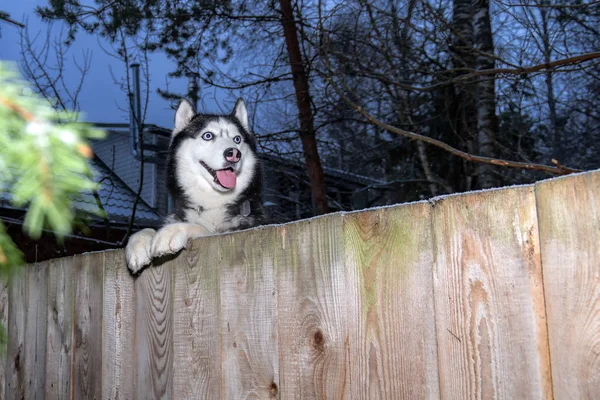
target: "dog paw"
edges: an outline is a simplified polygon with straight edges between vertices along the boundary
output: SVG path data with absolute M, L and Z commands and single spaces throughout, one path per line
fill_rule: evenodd
M 132 274 L 135 275 L 139 274 L 144 267 L 151 263 L 152 259 L 150 251 L 152 239 L 155 236 L 156 232 L 152 229 L 147 228 L 140 231 L 131 236 L 125 250 L 127 266 Z
M 168 254 L 174 254 L 186 247 L 189 240 L 210 233 L 207 229 L 199 225 L 184 223 L 175 223 L 167 225 L 158 231 L 152 240 L 150 247 L 150 253 L 153 258 L 159 257 Z

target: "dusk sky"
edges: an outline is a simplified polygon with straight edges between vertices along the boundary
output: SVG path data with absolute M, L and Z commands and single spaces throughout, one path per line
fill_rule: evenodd
M 109 69 L 111 65 L 113 73 L 119 77 L 124 75 L 124 64 L 104 52 L 97 37 L 79 32 L 73 45 L 70 49 L 65 61 L 67 65 L 67 76 L 73 76 L 72 85 L 78 84 L 79 73 L 73 66 L 73 58 L 81 59 L 83 50 L 88 49 L 92 51 L 92 64 L 83 86 L 80 104 L 84 121 L 95 122 L 128 123 L 128 114 L 122 110 L 126 108 L 126 95 L 113 80 Z M 146 122 L 155 124 L 171 129 L 173 122 L 174 112 L 167 101 L 163 100 L 156 92 L 157 87 L 164 87 L 167 75 L 174 65 L 162 54 L 152 54 L 150 67 L 151 81 L 151 94 Z M 46 4 L 48 0 L 20 0 L 18 1 L 3 1 L 0 9 L 9 13 L 13 19 L 25 23 L 27 19 L 31 38 L 41 32 L 38 42 L 42 44 L 47 27 L 34 12 L 36 6 Z M 0 60 L 22 61 L 19 38 L 21 29 L 3 22 L 0 40 Z M 203 104 L 207 111 L 219 111 L 221 107 L 228 109 L 230 105 L 222 100 L 217 105 L 214 89 L 204 88 L 202 92 Z M 184 92 L 188 82 L 171 80 L 169 86 L 170 91 Z M 57 21 L 52 29 L 57 33 L 60 27 Z M 103 47 L 110 49 L 108 43 L 102 41 Z

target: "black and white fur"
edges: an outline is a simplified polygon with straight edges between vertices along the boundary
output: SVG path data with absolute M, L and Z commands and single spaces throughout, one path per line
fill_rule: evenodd
M 196 237 L 253 227 L 265 222 L 262 201 L 262 170 L 256 151 L 256 139 L 249 131 L 248 113 L 244 102 L 240 97 L 230 115 L 198 114 L 187 100 L 181 101 L 175 114 L 175 125 L 171 138 L 168 159 L 168 188 L 175 201 L 175 212 L 166 218 L 165 225 L 157 232 L 149 228 L 139 231 L 130 238 L 126 248 L 127 263 L 132 274 L 139 274 L 154 258 L 175 253 L 186 247 L 189 240 Z

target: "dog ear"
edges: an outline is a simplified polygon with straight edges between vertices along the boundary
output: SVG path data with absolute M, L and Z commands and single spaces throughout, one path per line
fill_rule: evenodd
M 249 127 L 248 114 L 246 106 L 243 98 L 238 98 L 235 105 L 232 115 L 237 118 L 240 123 L 246 131 L 250 132 Z
M 179 104 L 175 116 L 175 126 L 173 131 L 173 135 L 175 135 L 186 127 L 190 121 L 196 113 L 196 111 L 191 103 L 185 99 L 182 99 Z

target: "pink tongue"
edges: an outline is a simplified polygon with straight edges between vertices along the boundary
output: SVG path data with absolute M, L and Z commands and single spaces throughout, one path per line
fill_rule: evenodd
M 236 173 L 228 169 L 221 169 L 223 170 L 218 170 L 216 171 L 216 175 L 218 180 L 221 185 L 227 188 L 231 188 L 235 187 L 236 183 Z

